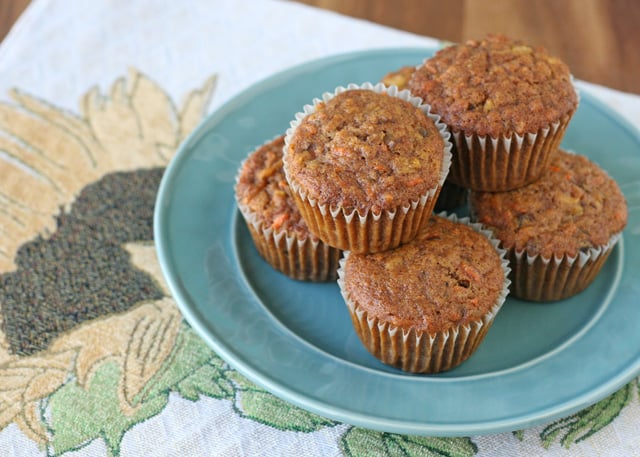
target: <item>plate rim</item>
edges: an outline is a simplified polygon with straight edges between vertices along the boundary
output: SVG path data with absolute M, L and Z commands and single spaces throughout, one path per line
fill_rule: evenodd
M 181 144 L 167 166 L 158 189 L 154 213 L 154 241 L 161 269 L 172 296 L 187 321 L 214 351 L 233 368 L 256 384 L 278 397 L 314 413 L 342 422 L 382 431 L 423 435 L 434 434 L 441 436 L 470 436 L 476 434 L 494 433 L 524 428 L 576 412 L 612 393 L 628 382 L 640 372 L 640 358 L 604 383 L 584 394 L 574 397 L 562 407 L 548 408 L 542 413 L 536 411 L 513 418 L 483 422 L 457 422 L 453 424 L 426 423 L 377 417 L 372 418 L 369 414 L 347 410 L 310 397 L 270 376 L 265 369 L 254 370 L 255 363 L 240 356 L 228 342 L 218 341 L 209 331 L 199 310 L 177 276 L 169 254 L 170 249 L 165 243 L 164 224 L 166 208 L 164 204 L 172 181 L 188 151 L 202 136 L 208 133 L 210 125 L 218 118 L 222 118 L 232 109 L 265 90 L 274 82 L 286 75 L 294 74 L 315 66 L 324 66 L 351 59 L 387 53 L 412 52 L 433 53 L 439 47 L 427 46 L 395 47 L 371 49 L 334 54 L 300 63 L 280 71 L 252 84 L 228 100 L 207 116 Z M 635 139 L 640 145 L 640 131 L 623 116 L 587 92 L 586 99 Z M 317 351 L 326 352 L 308 343 Z M 341 360 L 336 356 L 329 354 L 335 359 Z M 440 378 L 443 383 L 448 378 Z

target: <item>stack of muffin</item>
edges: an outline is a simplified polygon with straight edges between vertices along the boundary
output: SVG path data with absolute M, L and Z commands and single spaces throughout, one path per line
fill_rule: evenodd
M 260 254 L 278 270 L 297 280 L 337 280 L 358 336 L 371 353 L 385 363 L 413 372 L 432 373 L 447 370 L 463 362 L 477 349 L 509 292 L 526 299 L 541 300 L 561 299 L 584 289 L 597 273 L 626 224 L 626 204 L 616 184 L 603 171 L 583 157 L 557 149 L 579 101 L 567 66 L 543 52 L 502 36 L 493 36 L 445 48 L 416 68 L 407 67 L 391 73 L 379 84 L 350 85 L 324 95 L 295 115 L 288 132 L 253 151 L 240 167 L 235 190 L 238 204 Z M 470 213 L 478 222 L 444 213 L 434 214 L 434 207 L 451 209 L 465 203 L 468 192 Z
M 550 301 L 567 298 L 580 292 L 594 280 L 627 223 L 627 206 L 619 187 L 600 167 L 583 156 L 559 149 L 559 145 L 579 102 L 568 67 L 558 59 L 547 55 L 545 51 L 502 36 L 490 36 L 481 41 L 474 41 L 444 49 L 410 74 L 405 83 L 415 95 L 424 98 L 448 125 L 454 139 L 454 161 L 449 178 L 453 191 L 469 190 L 468 207 L 473 218 L 490 228 L 506 250 L 512 272 L 511 294 L 527 300 Z

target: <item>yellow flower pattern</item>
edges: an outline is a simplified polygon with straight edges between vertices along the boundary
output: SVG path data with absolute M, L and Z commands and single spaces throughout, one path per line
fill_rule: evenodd
M 14 271 L 16 254 L 24 243 L 37 236 L 47 237 L 56 230 L 55 215 L 63 208 L 69 208 L 82 188 L 111 172 L 165 166 L 180 143 L 202 119 L 215 89 L 216 76 L 209 78 L 202 87 L 189 93 L 179 109 L 157 84 L 136 70 L 131 70 L 127 78 L 117 79 L 106 96 L 94 87 L 82 98 L 80 115 L 64 111 L 19 90 L 10 91 L 14 104 L 0 103 L 0 176 L 2 180 L 0 191 L 0 274 Z M 134 265 L 152 277 L 166 296 L 162 299 L 133 305 L 128 311 L 120 314 L 110 314 L 82 323 L 67 333 L 57 336 L 46 349 L 26 357 L 12 353 L 3 334 L 0 338 L 0 430 L 13 421 L 32 439 L 43 444 L 47 438 L 40 415 L 38 402 L 50 395 L 73 377 L 79 386 L 89 385 L 93 374 L 104 364 L 115 362 L 120 368 L 119 397 L 121 410 L 126 414 L 134 414 L 142 388 L 160 368 L 172 350 L 182 319 L 164 283 L 152 243 L 128 243 L 125 247 Z

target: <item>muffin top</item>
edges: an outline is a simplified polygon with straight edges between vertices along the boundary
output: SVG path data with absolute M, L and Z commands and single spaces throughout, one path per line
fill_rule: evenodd
M 285 154 L 285 171 L 290 184 L 311 198 L 332 208 L 343 208 L 348 212 L 356 209 L 361 214 L 371 211 L 375 214 L 402 206 L 408 206 L 441 182 L 445 142 L 433 121 L 421 110 L 409 102 L 387 94 L 365 89 L 352 89 L 340 93 L 328 101 L 317 104 L 314 112 L 304 117 L 292 133 Z
M 252 152 L 243 163 L 240 169 L 235 189 L 236 196 L 240 209 L 245 214 L 249 214 L 265 228 L 271 228 L 277 231 L 284 230 L 302 240 L 307 238 L 316 239 L 309 231 L 294 202 L 282 168 L 282 151 L 284 144 L 284 134 L 264 144 Z
M 375 317 L 381 321 L 406 330 L 413 329 L 431 334 L 469 323 L 481 321 L 498 302 L 505 284 L 505 276 L 500 255 L 486 236 L 467 225 L 438 216 L 432 215 L 414 240 L 393 250 L 368 255 L 350 254 L 344 263 L 344 289 L 350 299 L 367 312 L 369 318 Z
M 409 89 L 432 106 L 433 112 L 442 116 L 444 122 L 455 131 L 495 137 L 515 132 L 519 134 L 534 133 L 577 109 L 578 100 L 568 66 L 557 58 L 549 56 L 543 48 L 529 46 L 521 41 L 511 39 L 503 35 L 489 35 L 480 41 L 472 40 L 440 50 L 417 69 L 409 82 Z
M 553 154 L 549 164 L 540 179 L 529 185 L 512 191 L 491 193 L 487 192 L 471 192 L 470 197 L 470 206 L 475 219 L 492 229 L 505 248 L 514 248 L 518 251 L 526 250 L 530 256 L 541 255 L 547 259 L 554 255 L 558 257 L 566 255 L 573 257 L 579 252 L 605 245 L 612 236 L 621 232 L 627 224 L 627 204 L 617 184 L 598 166 L 583 156 L 559 150 Z
M 404 66 L 399 68 L 384 75 L 381 82 L 387 86 L 396 86 L 399 90 L 408 89 L 408 84 L 416 68 L 415 66 Z

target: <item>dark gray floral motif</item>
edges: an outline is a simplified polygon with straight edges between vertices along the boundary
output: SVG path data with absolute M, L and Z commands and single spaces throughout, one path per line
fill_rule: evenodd
M 153 169 L 113 173 L 84 188 L 68 212 L 63 210 L 57 217 L 57 230 L 48 237 L 40 237 L 22 245 L 16 256 L 17 270 L 0 276 L 0 301 L 2 305 L 3 329 L 12 352 L 21 355 L 29 355 L 47 348 L 50 341 L 58 335 L 71 329 L 84 321 L 105 315 L 125 311 L 138 302 L 163 298 L 162 291 L 151 277 L 133 267 L 123 244 L 128 242 L 151 241 L 153 237 L 153 211 L 156 191 L 164 169 Z

